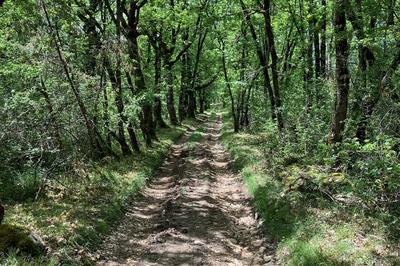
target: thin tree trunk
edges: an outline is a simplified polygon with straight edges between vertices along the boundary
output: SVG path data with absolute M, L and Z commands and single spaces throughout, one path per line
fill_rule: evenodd
M 326 19 L 327 13 L 326 0 L 321 0 L 322 5 L 323 9 L 323 13 L 321 25 L 321 44 L 320 48 L 321 60 L 321 75 L 324 79 L 325 78 L 327 77 L 327 73 L 326 62 L 327 61 L 326 54 L 326 35 L 327 21 L 327 17 Z
M 131 145 L 134 150 L 139 153 L 140 151 L 139 143 L 138 143 L 136 134 L 134 128 L 133 123 L 131 122 L 129 122 L 127 128 L 130 139 Z
M 102 156 L 102 152 L 97 142 L 95 133 L 96 131 L 93 127 L 92 121 L 90 121 L 88 113 L 80 94 L 80 90 L 75 84 L 73 76 L 70 72 L 70 70 L 67 62 L 63 55 L 61 47 L 61 39 L 59 35 L 58 29 L 54 27 L 49 16 L 46 5 L 44 0 L 41 1 L 47 23 L 55 44 L 57 53 L 60 61 L 61 61 L 64 71 L 71 89 L 74 95 L 80 110 L 81 114 L 82 115 L 87 132 L 89 140 L 90 146 L 95 157 Z
M 154 69 L 155 69 L 154 84 L 155 88 L 154 107 L 154 116 L 156 125 L 161 128 L 165 128 L 169 127 L 167 125 L 164 121 L 162 115 L 162 103 L 160 95 L 161 93 L 161 66 L 162 62 L 161 61 L 161 53 L 159 45 L 155 39 L 155 42 L 153 42 L 153 46 L 155 54 Z
M 221 45 L 222 55 L 222 62 L 224 77 L 226 85 L 230 99 L 231 103 L 231 109 L 234 125 L 234 131 L 235 133 L 239 132 L 239 126 L 237 118 L 237 113 L 235 109 L 235 102 L 228 74 L 226 64 L 225 48 L 225 44 L 223 40 L 221 38 L 219 41 Z
M 48 93 L 47 88 L 43 79 L 44 78 L 40 78 L 41 85 L 39 88 L 39 90 L 43 96 L 45 100 L 47 108 L 49 112 L 51 122 L 53 129 L 54 138 L 56 139 L 58 148 L 62 151 L 64 149 L 64 145 L 61 136 L 59 124 L 57 120 L 56 114 L 53 107 L 53 104 Z
M 107 86 L 103 86 L 103 119 L 105 124 L 106 136 L 106 144 L 109 148 L 110 147 L 112 146 L 111 139 L 110 120 L 109 117 L 109 106 L 108 99 Z
M 188 106 L 189 98 L 188 100 L 189 80 L 189 56 L 187 51 L 186 50 L 182 56 L 181 81 L 181 90 L 179 100 L 179 111 L 178 109 L 179 116 L 179 120 L 182 121 L 186 118 L 188 117 Z M 183 40 L 185 44 L 189 38 L 187 30 L 183 37 Z
M 166 63 L 165 68 L 166 75 L 167 93 L 166 97 L 167 99 L 167 107 L 171 124 L 175 126 L 179 124 L 178 121 L 175 108 L 174 93 L 173 78 L 172 65 Z
M 0 225 L 1 225 L 4 218 L 5 212 L 5 210 L 4 205 L 3 207 L 1 200 L 0 203 Z M 1 1 L 0 3 L 2 4 Z
M 394 25 L 395 10 L 396 4 L 396 0 L 387 0 L 388 9 L 387 16 L 387 25 L 389 26 Z
M 274 37 L 271 20 L 270 13 L 270 0 L 264 0 L 264 10 L 263 14 L 264 14 L 266 34 L 268 39 L 268 44 L 271 55 L 271 66 L 273 86 L 273 91 L 275 102 L 275 109 L 277 121 L 278 126 L 279 130 L 283 130 L 284 124 L 282 113 L 282 106 L 280 94 L 279 78 L 278 67 L 278 57 L 275 46 L 275 42 Z
M 305 84 L 306 102 L 306 106 L 307 112 L 309 112 L 313 104 L 312 86 L 312 82 L 314 74 L 313 57 L 312 53 L 313 51 L 313 36 L 312 32 L 313 24 L 310 22 L 308 26 L 308 38 L 307 45 L 306 54 L 307 62 L 306 60 L 305 80 Z
M 246 23 L 248 24 L 253 41 L 256 48 L 256 51 L 263 74 L 264 88 L 265 95 L 270 98 L 271 111 L 272 119 L 277 120 L 276 111 L 276 103 L 273 91 L 271 84 L 269 75 L 268 70 L 267 58 L 267 54 L 263 53 L 255 28 L 251 20 L 251 17 L 249 11 L 244 4 L 243 0 L 240 0 L 241 7 Z
M 361 5 L 361 0 L 355 1 L 357 9 L 357 13 L 350 2 L 346 3 L 347 16 L 355 31 L 355 35 L 360 42 L 358 49 L 359 68 L 361 73 L 361 80 L 358 80 L 359 86 L 362 92 L 358 100 L 361 102 L 361 116 L 357 125 L 356 136 L 361 143 L 365 142 L 367 135 L 367 127 L 369 119 L 379 98 L 378 77 L 368 77 L 367 69 L 374 66 L 375 62 L 375 57 L 373 51 L 363 43 L 365 35 L 363 24 L 363 17 Z M 372 93 L 367 92 L 367 83 L 370 79 L 372 86 Z M 371 25 L 373 29 L 375 25 Z
M 349 79 L 348 62 L 349 50 L 346 29 L 346 23 L 345 0 L 335 0 L 334 16 L 335 38 L 336 60 L 336 81 L 337 85 L 336 92 L 336 98 L 333 121 L 331 130 L 331 134 L 328 142 L 332 144 L 342 141 L 342 136 L 345 125 L 345 121 L 347 117 L 349 85 Z

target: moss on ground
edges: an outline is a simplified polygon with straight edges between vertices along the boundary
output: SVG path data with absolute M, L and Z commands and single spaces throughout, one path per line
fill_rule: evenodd
M 36 256 L 40 255 L 44 253 L 44 247 L 38 243 L 34 241 L 34 240 L 30 235 L 30 231 L 24 228 L 12 225 L 2 224 L 0 227 L 0 254 L 8 254 L 13 251 L 30 256 Z

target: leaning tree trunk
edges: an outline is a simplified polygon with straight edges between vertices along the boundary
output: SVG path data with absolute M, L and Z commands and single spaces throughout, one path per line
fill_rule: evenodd
M 91 151 L 95 157 L 100 157 L 104 155 L 104 152 L 100 146 L 97 139 L 96 135 L 96 131 L 97 131 L 93 122 L 90 118 L 87 109 L 81 96 L 80 88 L 76 86 L 74 78 L 69 66 L 63 54 L 60 36 L 57 27 L 54 26 L 50 18 L 48 10 L 44 0 L 41 1 L 46 21 L 48 25 L 51 35 L 54 41 L 57 54 L 60 61 L 62 65 L 63 69 L 68 81 L 70 88 L 74 95 L 83 119 L 87 132 L 90 145 Z
M 345 125 L 345 121 L 347 117 L 348 102 L 349 84 L 348 58 L 349 54 L 348 40 L 346 34 L 346 23 L 345 0 L 336 0 L 335 3 L 334 17 L 335 37 L 336 61 L 336 81 L 337 85 L 336 92 L 336 99 L 333 119 L 329 141 L 331 144 L 343 141 L 342 140 L 342 135 Z
M 249 27 L 250 31 L 256 50 L 257 56 L 259 60 L 260 66 L 262 68 L 264 84 L 264 92 L 266 96 L 270 98 L 271 111 L 271 115 L 273 120 L 277 120 L 276 101 L 276 99 L 274 95 L 273 88 L 271 85 L 270 77 L 268 71 L 269 66 L 268 65 L 267 58 L 269 54 L 264 53 L 260 44 L 261 42 L 258 37 L 255 28 L 251 19 L 251 16 L 249 11 L 242 0 L 240 2 L 240 3 L 244 18 Z M 265 51 L 268 52 L 270 51 Z
M 140 151 L 139 143 L 138 143 L 136 135 L 133 124 L 132 122 L 129 122 L 127 130 L 130 138 L 131 145 L 134 150 L 139 153 Z

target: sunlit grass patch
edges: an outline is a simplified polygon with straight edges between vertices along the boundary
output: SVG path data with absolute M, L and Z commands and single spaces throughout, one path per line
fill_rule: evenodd
M 200 141 L 203 137 L 204 133 L 205 130 L 203 126 L 199 126 L 190 136 L 189 138 L 185 144 L 188 149 L 193 149 Z
M 191 136 L 188 141 L 191 142 L 195 142 L 199 141 L 202 137 L 203 134 L 205 130 L 203 126 L 198 127 L 195 131 Z
M 53 259 L 41 258 L 36 259 L 18 256 L 17 251 L 13 251 L 15 252 L 12 252 L 6 257 L 0 255 L 0 265 L 9 266 L 41 266 L 45 265 L 50 266 L 54 266 L 58 265 L 57 261 Z

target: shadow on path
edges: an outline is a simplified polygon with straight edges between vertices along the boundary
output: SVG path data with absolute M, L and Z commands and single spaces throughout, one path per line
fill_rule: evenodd
M 106 239 L 98 252 L 98 265 L 267 265 L 273 265 L 269 255 L 273 253 L 272 248 L 264 239 L 252 212 L 249 197 L 245 194 L 241 179 L 231 171 L 229 156 L 219 141 L 222 124 L 221 116 L 215 121 L 203 121 L 205 130 L 200 140 L 193 145 L 185 145 L 194 130 L 189 130 L 176 145 L 172 146 L 170 153 L 154 179 L 144 190 L 140 196 L 135 198 L 122 222 L 115 232 Z

